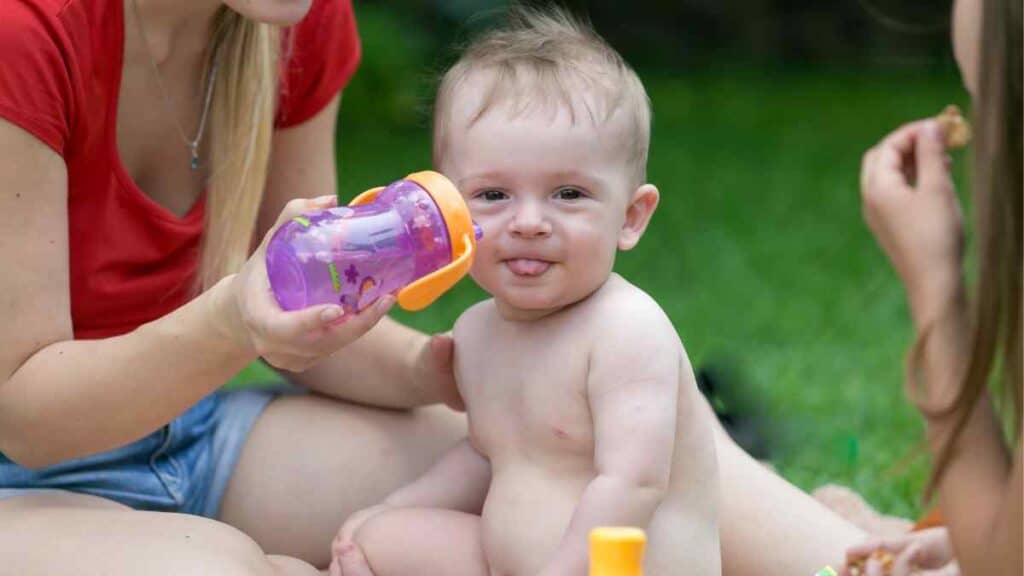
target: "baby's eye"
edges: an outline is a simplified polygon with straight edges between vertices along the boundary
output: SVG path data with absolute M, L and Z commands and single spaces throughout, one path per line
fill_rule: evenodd
M 557 189 L 555 196 L 560 200 L 577 200 L 585 197 L 584 193 L 578 189 L 567 187 Z
M 488 189 L 478 192 L 475 196 L 476 198 L 480 198 L 488 202 L 495 202 L 503 200 L 507 198 L 507 196 L 503 191 L 494 189 Z

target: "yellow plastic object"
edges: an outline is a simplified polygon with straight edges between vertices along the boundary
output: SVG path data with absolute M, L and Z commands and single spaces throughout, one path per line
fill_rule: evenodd
M 642 529 L 631 527 L 600 527 L 592 530 L 590 534 L 590 549 L 589 576 L 643 576 L 643 558 L 646 541 L 646 535 Z
M 404 310 L 417 311 L 427 307 L 468 273 L 475 253 L 476 239 L 469 209 L 458 190 L 451 181 L 441 174 L 433 171 L 422 171 L 407 175 L 405 179 L 416 183 L 430 195 L 439 209 L 447 227 L 451 251 L 451 260 L 449 264 L 411 283 L 397 293 L 397 302 Z M 351 201 L 349 205 L 358 205 L 372 202 L 384 187 L 377 187 L 364 192 Z

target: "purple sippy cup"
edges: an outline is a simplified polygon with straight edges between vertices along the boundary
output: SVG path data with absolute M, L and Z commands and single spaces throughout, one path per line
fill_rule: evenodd
M 295 310 L 318 304 L 337 303 L 349 314 L 360 311 L 384 294 L 397 293 L 398 304 L 408 310 L 419 310 L 426 307 L 468 273 L 481 231 L 471 220 L 468 208 L 454 185 L 440 173 L 425 171 L 411 174 L 385 187 L 371 189 L 354 199 L 351 204 L 305 214 L 281 225 L 270 240 L 266 254 L 266 266 L 272 290 L 282 309 Z

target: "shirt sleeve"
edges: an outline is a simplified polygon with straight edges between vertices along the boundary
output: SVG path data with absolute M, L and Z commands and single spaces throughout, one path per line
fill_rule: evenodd
M 28 0 L 4 0 L 0 10 L 0 117 L 32 134 L 63 156 L 70 136 L 72 121 L 72 81 L 67 58 L 74 56 L 63 48 L 62 28 L 56 16 L 47 13 L 45 8 Z
M 361 50 L 351 0 L 315 0 L 307 16 L 289 32 L 285 40 L 280 99 L 276 122 L 276 127 L 285 128 L 299 124 L 309 119 L 325 107 L 351 78 L 360 62 Z

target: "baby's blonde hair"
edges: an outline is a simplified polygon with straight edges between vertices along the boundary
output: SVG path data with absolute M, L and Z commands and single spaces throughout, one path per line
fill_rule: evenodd
M 435 101 L 433 159 L 434 165 L 440 167 L 445 148 L 453 98 L 460 86 L 476 74 L 489 73 L 488 83 L 480 107 L 470 119 L 471 125 L 498 104 L 507 102 L 512 105 L 512 114 L 525 113 L 537 106 L 550 107 L 565 106 L 575 124 L 580 107 L 597 126 L 606 122 L 621 109 L 626 115 L 630 136 L 625 146 L 638 183 L 645 182 L 650 133 L 651 109 L 647 94 L 637 75 L 618 53 L 588 25 L 561 8 L 555 7 L 542 10 L 515 5 L 510 11 L 507 25 L 488 32 L 472 42 L 442 78 Z M 584 91 L 586 98 L 573 98 L 574 91 Z

